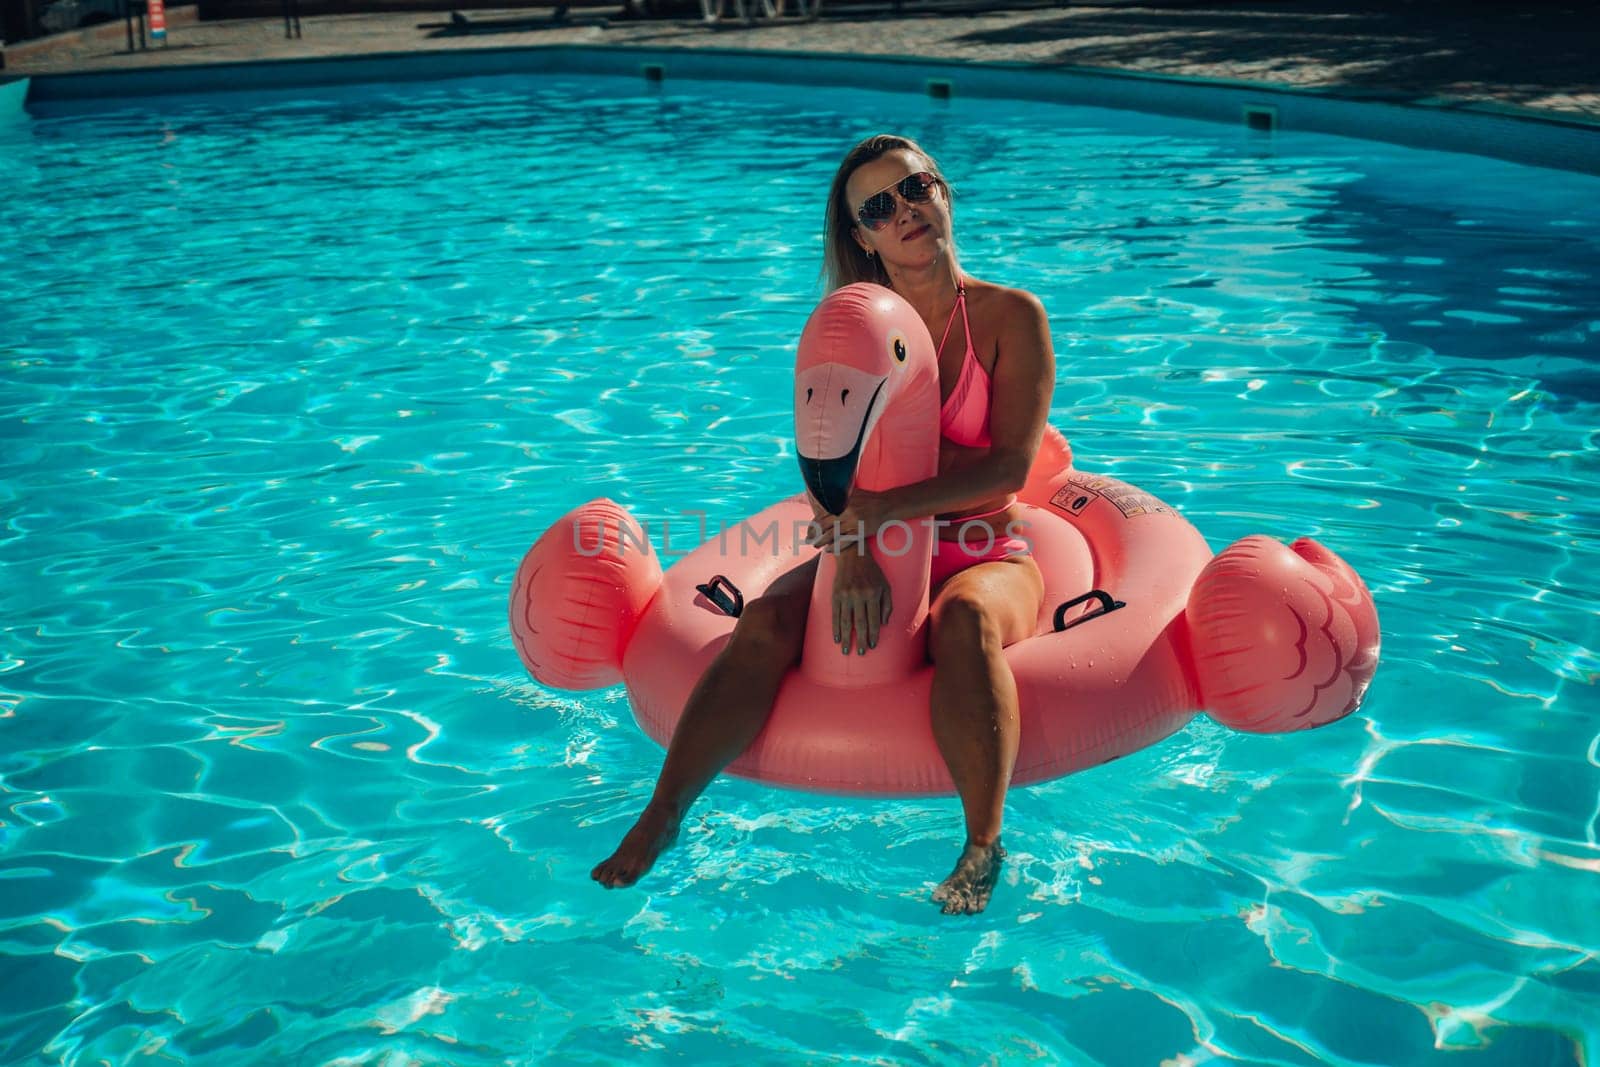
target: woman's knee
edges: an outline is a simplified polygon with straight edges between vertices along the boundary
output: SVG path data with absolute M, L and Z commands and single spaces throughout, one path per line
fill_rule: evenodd
M 994 613 L 974 591 L 947 590 L 936 603 L 932 611 L 930 649 L 936 663 L 943 652 L 947 658 L 952 654 L 978 655 L 1001 648 L 1001 629 Z

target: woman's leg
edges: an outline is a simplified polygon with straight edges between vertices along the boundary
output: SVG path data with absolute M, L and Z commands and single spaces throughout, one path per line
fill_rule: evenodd
M 725 766 L 739 756 L 759 734 L 769 716 L 784 674 L 799 661 L 818 556 L 788 571 L 773 582 L 766 593 L 746 605 L 727 644 L 711 662 L 690 695 L 672 737 L 651 800 L 612 855 L 592 869 L 591 877 L 608 888 L 630 885 L 650 869 L 660 853 L 675 841 L 680 822 L 690 805 Z
M 1017 686 L 1001 649 L 1033 634 L 1043 591 L 1042 578 L 1032 558 L 1025 556 L 974 565 L 953 575 L 935 594 L 931 611 L 930 653 L 934 662 L 931 704 L 932 731 L 962 800 L 968 840 L 953 872 L 933 893 L 948 913 L 977 913 L 986 907 L 1005 854 L 1000 844 L 1004 802 L 1018 748 L 1019 718 Z

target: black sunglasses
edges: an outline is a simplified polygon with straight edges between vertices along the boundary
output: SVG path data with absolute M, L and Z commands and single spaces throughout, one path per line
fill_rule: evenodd
M 857 211 L 857 217 L 862 225 L 874 231 L 881 230 L 892 222 L 898 210 L 894 194 L 909 204 L 929 203 L 940 180 L 930 172 L 918 172 L 905 177 L 893 185 L 868 197 Z

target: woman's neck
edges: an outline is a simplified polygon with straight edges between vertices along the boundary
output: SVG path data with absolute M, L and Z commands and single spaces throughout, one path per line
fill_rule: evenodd
M 942 257 L 926 268 L 913 271 L 903 269 L 890 274 L 890 279 L 894 290 L 911 304 L 925 322 L 948 315 L 954 307 L 958 288 L 958 280 L 961 276 L 958 264 L 946 257 Z

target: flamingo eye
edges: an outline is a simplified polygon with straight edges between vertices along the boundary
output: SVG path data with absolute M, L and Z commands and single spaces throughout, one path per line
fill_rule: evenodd
M 894 356 L 897 362 L 904 363 L 907 358 L 907 349 L 903 338 L 895 337 L 893 343 Z

